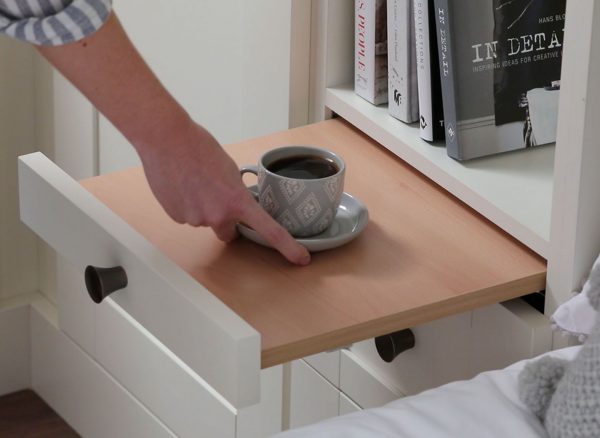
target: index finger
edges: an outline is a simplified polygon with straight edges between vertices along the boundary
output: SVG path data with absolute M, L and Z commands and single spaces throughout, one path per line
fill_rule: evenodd
M 292 236 L 263 209 L 253 200 L 244 211 L 243 216 L 239 219 L 253 229 L 267 241 L 267 243 L 282 254 L 288 261 L 295 264 L 304 266 L 309 264 L 311 259 L 310 254 L 306 248 L 298 243 Z

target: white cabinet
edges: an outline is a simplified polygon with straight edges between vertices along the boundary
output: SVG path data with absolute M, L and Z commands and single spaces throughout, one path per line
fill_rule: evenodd
M 415 337 L 415 346 L 411 349 L 399 354 L 391 363 L 386 363 L 378 356 L 373 339 L 354 344 L 350 349 L 351 353 L 371 369 L 396 388 L 403 394 L 410 395 L 452 381 L 471 377 L 468 362 L 471 346 L 471 324 L 472 312 L 468 312 L 438 320 L 411 328 Z
M 340 398 L 339 415 L 343 415 L 351 413 L 360 411 L 361 409 L 360 407 L 344 394 L 340 392 Z
M 104 267 L 123 266 L 128 279 L 127 293 L 116 299 L 115 304 L 122 308 L 192 369 L 200 375 L 236 406 L 243 407 L 257 402 L 259 398 L 260 343 L 258 333 L 203 287 L 180 269 L 105 206 L 41 154 L 34 154 L 20 159 L 20 183 L 21 217 L 25 223 L 67 259 L 81 272 L 89 265 Z M 204 360 L 208 351 L 211 355 L 211 361 Z
M 290 403 L 289 424 L 290 428 L 296 428 L 338 415 L 339 411 L 339 390 L 313 369 L 302 360 L 292 361 L 291 368 Z
M 517 361 L 537 356 L 551 349 L 552 341 L 552 332 L 548 329 L 549 319 L 521 300 L 511 300 L 511 301 L 478 309 L 473 312 L 471 343 L 471 363 L 469 369 L 472 375 L 486 370 L 503 368 Z
M 385 404 L 403 396 L 402 392 L 393 386 L 390 382 L 386 382 L 373 370 L 357 356 L 347 350 L 341 352 L 340 377 L 340 390 L 358 405 L 362 408 L 373 408 Z
M 297 18 L 308 19 L 303 2 L 260 1 L 260 5 L 286 20 L 272 20 L 286 38 L 268 39 L 269 25 L 244 30 L 257 36 L 253 41 L 237 41 L 244 14 L 238 9 L 206 12 L 201 6 L 155 5 L 144 24 L 133 13 L 139 2 L 116 3 L 124 22 L 161 78 L 194 115 L 227 142 L 300 123 L 295 100 L 309 84 L 306 70 L 291 67 L 310 66 L 310 115 L 315 121 L 335 112 L 538 253 L 549 259 L 548 310 L 565 299 L 579 282 L 600 247 L 600 202 L 595 192 L 600 178 L 593 165 L 598 162 L 596 118 L 600 87 L 590 79 L 598 76 L 600 57 L 594 50 L 600 15 L 592 0 L 569 1 L 565 62 L 557 151 L 550 147 L 460 164 L 419 140 L 417 129 L 390 119 L 382 108 L 375 108 L 358 99 L 347 86 L 352 80 L 352 2 L 345 0 L 312 1 L 311 38 L 299 31 Z M 202 286 L 192 281 L 110 212 L 50 165 L 38 157 L 24 161 L 25 180 L 22 210 L 26 221 L 77 266 L 74 274 L 62 274 L 59 260 L 59 308 L 60 340 L 51 339 L 45 321 L 33 320 L 37 343 L 33 345 L 34 387 L 79 430 L 92 436 L 111 418 L 130 436 L 192 435 L 200 429 L 213 431 L 215 436 L 255 436 L 277 431 L 281 415 L 281 369 L 259 370 L 259 337 L 244 321 L 212 298 Z M 362 407 L 374 406 L 471 373 L 549 349 L 547 319 L 534 317 L 519 304 L 495 305 L 415 328 L 417 347 L 388 366 L 375 359 L 371 340 L 352 347 L 351 351 L 328 353 L 292 363 L 289 422 L 292 428 Z M 66 136 L 74 122 L 62 118 L 80 96 L 74 93 L 57 98 L 57 157 L 79 177 L 116 169 L 133 159 L 113 129 L 88 106 L 82 106 L 79 136 Z M 82 274 L 85 264 L 123 265 L 131 279 L 127 292 L 95 309 L 83 291 Z M 270 41 L 277 55 L 269 68 L 286 70 L 273 81 L 267 71 L 248 72 L 253 65 L 242 45 L 270 54 L 257 41 Z M 211 51 L 218 45 L 201 40 L 196 18 L 219 31 L 216 35 L 232 50 L 224 57 Z M 183 22 L 181 30 L 158 42 L 148 30 L 163 23 L 163 15 Z M 98 408 L 98 416 L 90 420 L 79 403 Z M 241 10 L 256 16 L 255 5 L 239 1 Z M 308 58 L 307 41 L 311 44 L 310 63 L 298 64 L 297 53 Z M 256 89 L 269 98 L 258 108 Z M 217 89 L 210 85 L 218 80 L 235 86 Z M 201 54 L 220 60 L 207 67 Z M 227 28 L 217 20 L 207 23 L 209 15 L 227 21 Z M 89 378 L 88 386 L 79 386 L 80 379 Z M 259 418 L 271 418 L 263 429 Z M 46 345 L 64 345 L 54 352 Z M 232 62 L 236 55 L 243 56 L 241 63 Z M 69 388 L 60 399 L 61 387 Z M 189 50 L 170 50 L 181 45 Z M 72 366 L 61 369 L 64 360 Z M 253 117 L 243 119 L 249 109 Z M 209 353 L 213 361 L 202 360 Z
M 307 363 L 316 370 L 331 383 L 335 386 L 339 388 L 340 376 L 340 349 L 332 352 L 325 352 L 303 358 Z
M 109 297 L 101 306 L 90 306 L 83 289 L 83 275 L 67 272 L 65 278 L 82 282 L 73 284 L 59 283 L 66 290 L 58 295 L 63 330 L 85 349 L 90 358 L 80 360 L 71 366 L 94 367 L 89 362 L 96 361 L 131 394 L 179 436 L 194 436 L 198 430 L 210 431 L 211 436 L 235 436 L 237 414 L 246 406 L 256 406 L 260 398 L 260 347 L 258 334 L 212 295 L 157 252 L 66 174 L 39 153 L 20 159 L 20 194 L 22 219 L 71 263 L 77 272 L 83 272 L 85 264 L 101 266 L 124 266 L 128 279 L 127 294 L 115 301 Z M 270 395 L 274 409 L 268 414 L 281 416 L 281 377 L 274 373 L 275 395 Z M 79 377 L 67 375 L 61 377 L 57 375 L 57 379 L 78 381 Z M 271 401 L 267 395 L 261 406 L 271 405 Z M 78 346 L 70 341 L 69 350 L 77 351 Z M 247 414 L 244 421 L 250 423 L 253 415 Z
M 547 288 L 547 312 L 551 313 L 579 285 L 600 250 L 600 229 L 595 225 L 600 219 L 600 199 L 597 194 L 600 176 L 593 168 L 600 159 L 600 152 L 596 142 L 600 129 L 598 124 L 600 85 L 595 79 L 600 69 L 600 54 L 597 50 L 600 10 L 593 0 L 567 2 L 563 64 L 556 149 L 547 147 L 490 157 L 466 163 L 458 163 L 447 157 L 443 148 L 433 147 L 419 139 L 418 126 L 406 125 L 388 116 L 386 107 L 375 107 L 354 95 L 351 86 L 353 79 L 353 3 L 343 0 L 313 2 L 311 69 L 311 120 L 319 120 L 333 113 L 337 113 L 422 173 L 549 261 Z
M 150 437 L 175 437 L 176 435 L 171 431 L 142 404 L 129 393 L 108 373 L 57 328 L 51 316 L 46 315 L 32 307 L 30 319 L 31 339 L 31 387 L 79 433 L 86 438 L 103 438 L 109 436 Z M 233 437 L 233 426 L 229 434 L 224 436 Z
M 391 391 L 399 391 L 403 394 L 410 395 L 453 381 L 469 379 L 481 372 L 502 368 L 517 361 L 536 356 L 551 349 L 552 339 L 548 318 L 520 299 L 516 299 L 504 303 L 491 305 L 469 312 L 441 319 L 412 328 L 415 338 L 415 347 L 400 354 L 390 363 L 386 363 L 378 356 L 373 339 L 354 344 L 346 354 L 354 357 L 356 362 L 363 364 L 363 372 L 369 371 Z M 344 353 L 342 353 L 342 383 L 344 380 Z M 351 397 L 360 404 L 359 400 Z

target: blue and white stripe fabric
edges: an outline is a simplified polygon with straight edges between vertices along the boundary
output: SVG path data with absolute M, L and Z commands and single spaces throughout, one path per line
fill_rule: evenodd
M 79 40 L 93 33 L 100 28 L 109 17 L 112 5 L 110 0 L 0 0 L 0 32 L 15 38 L 38 45 L 53 46 L 71 43 Z

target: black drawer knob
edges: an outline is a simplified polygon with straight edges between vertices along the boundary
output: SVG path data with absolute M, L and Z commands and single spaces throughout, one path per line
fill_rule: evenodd
M 405 329 L 396 332 L 381 336 L 375 338 L 375 343 L 378 353 L 382 360 L 389 363 L 393 361 L 399 354 L 414 347 L 415 345 L 415 336 L 411 329 Z
M 96 303 L 101 303 L 104 298 L 116 291 L 127 287 L 128 281 L 125 270 L 120 266 L 109 268 L 102 268 L 91 266 L 86 266 L 85 273 L 85 279 L 86 287 L 91 298 Z

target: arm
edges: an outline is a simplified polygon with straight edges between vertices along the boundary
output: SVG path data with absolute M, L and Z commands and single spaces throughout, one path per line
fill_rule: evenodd
M 161 84 L 143 60 L 130 41 L 113 12 L 104 26 L 90 36 L 71 44 L 52 47 L 37 47 L 41 54 L 70 80 L 115 126 L 133 145 L 141 158 L 148 181 L 154 194 L 165 210 L 176 222 L 210 226 L 221 240 L 230 241 L 237 236 L 235 224 L 242 221 L 252 227 L 292 263 L 303 265 L 310 263 L 310 254 L 300 245 L 256 203 L 243 184 L 238 168 L 210 133 L 194 122 Z

